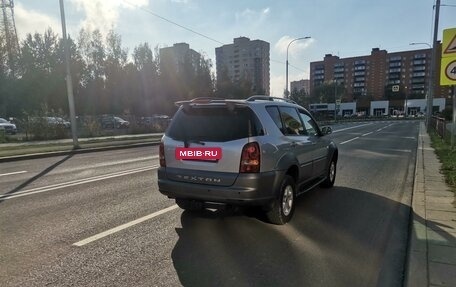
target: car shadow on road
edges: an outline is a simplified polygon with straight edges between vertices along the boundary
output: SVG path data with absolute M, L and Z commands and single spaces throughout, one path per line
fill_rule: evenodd
M 379 286 L 402 286 L 407 245 L 409 206 L 369 192 L 345 187 L 335 187 L 331 189 L 318 189 L 305 194 L 298 199 L 294 216 L 291 222 L 283 226 L 278 226 L 267 223 L 262 216 L 230 211 L 205 212 L 201 214 L 183 212 L 181 216 L 182 228 L 176 228 L 178 240 L 172 252 L 172 258 L 175 269 L 183 286 Z
M 11 195 L 22 190 L 38 179 L 44 176 L 74 156 L 71 154 L 66 156 L 60 160 L 49 166 L 36 175 L 22 183 L 18 186 L 7 192 L 3 194 L 1 194 L 2 196 Z M 0 199 L 0 203 L 4 201 L 5 200 Z

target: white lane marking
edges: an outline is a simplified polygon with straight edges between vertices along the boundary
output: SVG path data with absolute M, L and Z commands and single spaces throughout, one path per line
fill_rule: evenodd
M 110 235 L 125 229 L 143 222 L 163 214 L 178 208 L 177 204 L 172 206 L 145 216 L 129 222 L 121 225 L 100 233 L 87 238 L 83 240 L 77 242 L 72 245 L 80 247 Z
M 383 130 L 383 128 L 379 128 L 381 129 L 375 130 L 378 132 L 382 130 Z
M 341 129 L 333 131 L 333 133 L 335 133 L 347 130 L 356 128 L 368 125 L 372 125 L 374 123 L 366 123 L 368 124 L 364 124 L 351 127 Z
M 82 179 L 61 183 L 42 187 L 30 189 L 14 193 L 15 194 L 8 194 L 0 195 L 0 200 L 4 200 L 40 193 L 54 190 L 69 187 L 102 180 L 123 176 L 132 174 L 146 171 L 158 168 L 158 164 L 154 166 L 139 168 L 109 174 L 91 177 L 91 178 Z
M 340 143 L 340 145 L 342 145 L 355 140 L 360 138 L 358 137 L 356 137 L 354 138 Z
M 145 161 L 154 159 L 158 159 L 160 157 L 157 155 L 153 156 L 150 156 L 137 158 L 122 160 L 115 161 L 105 162 L 89 165 L 78 167 L 70 167 L 61 169 L 60 172 L 74 172 L 84 170 L 97 168 L 123 164 L 131 163 L 141 161 Z
M 0 174 L 0 178 L 2 176 L 4 176 L 19 174 L 25 173 L 28 171 L 19 171 L 15 172 L 12 172 L 8 173 Z
M 370 133 L 366 133 L 362 135 L 363 137 L 369 135 L 373 133 L 374 132 L 368 132 Z

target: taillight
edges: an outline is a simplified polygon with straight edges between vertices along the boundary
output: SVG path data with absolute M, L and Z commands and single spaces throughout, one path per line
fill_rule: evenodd
M 249 143 L 244 146 L 242 152 L 240 166 L 240 173 L 258 173 L 260 170 L 260 156 L 261 158 L 260 149 L 258 143 L 254 142 L 253 143 Z
M 160 166 L 162 167 L 166 167 L 165 153 L 164 150 L 164 144 L 162 141 L 159 146 L 159 156 Z

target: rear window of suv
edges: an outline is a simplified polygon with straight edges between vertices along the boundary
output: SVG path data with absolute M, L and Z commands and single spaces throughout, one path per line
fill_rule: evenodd
M 229 109 L 225 106 L 218 107 L 200 106 L 195 107 L 182 108 L 176 114 L 166 134 L 166 135 L 175 140 L 180 140 L 184 141 L 189 140 L 220 142 L 235 140 L 252 136 L 258 136 L 264 134 L 258 119 L 250 108 L 241 106 L 237 106 L 233 109 Z

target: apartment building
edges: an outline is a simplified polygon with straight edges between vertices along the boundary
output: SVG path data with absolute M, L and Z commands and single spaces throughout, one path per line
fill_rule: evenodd
M 374 48 L 369 55 L 355 57 L 343 58 L 329 54 L 325 55 L 323 61 L 310 62 L 310 89 L 311 93 L 320 85 L 324 83 L 331 83 L 336 82 L 344 85 L 345 89 L 343 97 L 348 101 L 356 100 L 360 103 L 364 102 L 367 108 L 369 101 L 389 100 L 392 105 L 403 106 L 404 99 L 424 99 L 428 91 L 430 79 L 431 49 L 423 49 L 389 53 L 385 50 Z M 434 91 L 434 97 L 439 98 L 447 98 L 450 94 L 450 88 L 436 84 Z M 440 80 L 440 58 L 438 58 L 436 66 L 435 78 L 437 84 Z M 440 56 L 440 50 L 437 54 Z
M 170 47 L 160 48 L 160 70 L 165 71 L 171 69 L 178 72 L 180 68 L 188 61 L 195 65 L 201 60 L 201 54 L 197 52 L 190 48 L 189 44 L 185 43 L 177 43 Z M 162 66 L 166 63 L 167 66 Z
M 216 57 L 216 68 L 217 78 L 220 78 L 225 71 L 233 82 L 237 82 L 241 80 L 246 79 L 250 81 L 252 85 L 252 91 L 257 94 L 262 94 L 269 95 L 270 91 L 270 43 L 260 40 L 251 40 L 246 37 L 234 38 L 233 44 L 224 45 L 215 49 Z
M 294 81 L 290 82 L 290 92 L 304 90 L 306 94 L 309 94 L 310 92 L 310 81 L 307 79 L 302 79 L 304 80 Z

